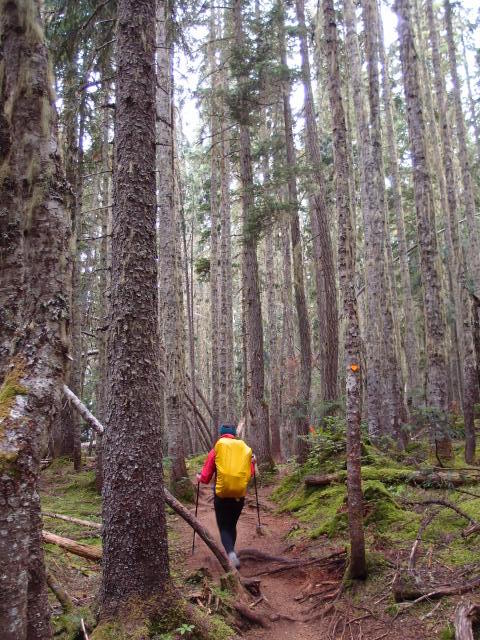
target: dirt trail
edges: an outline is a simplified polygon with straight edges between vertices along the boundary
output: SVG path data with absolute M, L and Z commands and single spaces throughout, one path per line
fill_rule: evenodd
M 395 620 L 385 614 L 384 602 L 391 589 L 382 585 L 372 601 L 371 595 L 364 598 L 355 588 L 335 601 L 335 608 L 330 607 L 327 615 L 306 623 L 282 618 L 272 621 L 267 629 L 255 627 L 243 632 L 243 637 L 249 640 L 355 640 L 421 640 L 437 636 L 427 632 L 423 624 L 415 617 L 403 616 Z M 312 565 L 301 568 L 289 568 L 282 572 L 261 576 L 261 593 L 267 598 L 254 608 L 266 616 L 276 613 L 296 619 L 304 619 L 327 610 L 330 602 L 306 598 L 301 602 L 297 599 L 304 593 L 324 591 L 330 593 L 336 590 L 342 580 L 342 568 L 326 569 Z M 338 548 L 320 540 L 289 544 L 285 537 L 291 528 L 297 526 L 291 515 L 275 513 L 275 505 L 269 499 L 271 488 L 260 488 L 261 519 L 264 536 L 257 533 L 257 518 L 254 494 L 248 497 L 238 525 L 237 552 L 248 547 L 272 555 L 306 559 L 317 556 L 323 556 Z M 179 538 L 179 546 L 182 551 L 180 560 L 188 574 L 205 567 L 216 580 L 222 575 L 222 569 L 202 540 L 196 537 L 195 554 L 191 556 L 192 531 L 184 521 L 177 519 L 175 525 Z M 220 540 L 214 516 L 212 488 L 202 485 L 199 499 L 198 517 L 220 544 Z M 241 576 L 248 577 L 279 566 L 277 563 L 260 560 L 243 560 L 240 570 Z
M 286 556 L 293 559 L 302 555 L 302 548 L 295 548 L 285 542 L 285 537 L 294 522 L 290 516 L 274 514 L 274 506 L 268 499 L 269 490 L 262 488 L 259 495 L 261 506 L 262 536 L 257 531 L 257 516 L 254 496 L 248 496 L 237 528 L 238 534 L 236 546 L 237 552 L 247 548 L 278 556 Z M 266 600 L 261 603 L 262 613 L 278 613 L 295 618 L 304 617 L 310 605 L 295 600 L 295 596 L 299 596 L 308 583 L 321 584 L 327 580 L 333 582 L 333 590 L 341 577 L 337 574 L 328 574 L 323 570 L 316 568 L 295 569 L 291 568 L 279 573 L 261 576 L 261 591 Z M 306 623 L 280 619 L 271 623 L 270 629 L 261 629 L 257 627 L 245 632 L 244 637 L 252 639 L 295 639 L 311 640 L 323 637 L 321 633 L 322 623 L 318 621 Z M 188 570 L 193 572 L 204 566 L 217 579 L 222 573 L 221 567 L 203 542 L 197 535 L 194 555 L 185 559 Z M 201 485 L 198 517 L 220 544 L 220 540 L 215 520 L 212 491 L 211 487 Z M 262 560 L 242 560 L 240 571 L 242 576 L 250 577 L 260 572 L 279 566 L 278 564 Z M 179 521 L 180 536 L 190 552 L 192 532 L 184 523 Z

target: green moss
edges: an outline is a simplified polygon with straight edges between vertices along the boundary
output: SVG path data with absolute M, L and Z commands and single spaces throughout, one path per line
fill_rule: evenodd
M 24 368 L 23 363 L 18 359 L 13 365 L 6 375 L 3 383 L 0 388 L 0 428 L 1 430 L 1 421 L 8 416 L 13 405 L 17 395 L 26 395 L 28 392 L 27 388 L 21 384 L 21 380 L 24 374 Z M 0 429 L 0 435 L 3 434 Z
M 449 623 L 448 622 L 447 626 L 442 629 L 439 634 L 439 639 L 442 640 L 455 640 L 455 630 L 453 625 Z
M 128 636 L 123 624 L 117 621 L 110 621 L 108 622 L 102 623 L 96 627 L 90 636 L 91 640 L 128 640 Z
M 51 620 L 54 634 L 54 637 L 58 640 L 82 640 L 84 636 L 81 627 L 81 619 L 83 618 L 86 629 L 94 627 L 94 620 L 92 612 L 85 607 L 75 609 L 72 613 L 64 614 L 57 616 L 52 616 Z

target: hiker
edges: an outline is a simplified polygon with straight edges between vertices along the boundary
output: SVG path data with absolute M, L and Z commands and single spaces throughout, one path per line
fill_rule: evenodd
M 236 529 L 238 520 L 243 509 L 248 483 L 251 477 L 255 475 L 255 458 L 250 447 L 242 440 L 236 438 L 237 428 L 233 425 L 221 425 L 219 432 L 219 437 L 213 449 L 209 452 L 201 472 L 197 476 L 197 481 L 208 485 L 215 472 L 214 505 L 216 519 L 222 543 L 232 566 L 236 568 L 240 567 L 240 561 L 234 549 L 237 535 Z

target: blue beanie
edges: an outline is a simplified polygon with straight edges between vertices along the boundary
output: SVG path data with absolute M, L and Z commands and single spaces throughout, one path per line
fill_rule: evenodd
M 235 436 L 236 436 L 236 427 L 237 426 L 233 425 L 222 424 L 220 427 L 219 431 L 220 435 L 224 435 L 229 434 Z

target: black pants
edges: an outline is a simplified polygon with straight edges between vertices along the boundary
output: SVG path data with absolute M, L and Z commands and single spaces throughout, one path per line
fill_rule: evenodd
M 214 498 L 214 506 L 217 524 L 220 532 L 221 540 L 227 554 L 234 550 L 237 535 L 236 526 L 244 505 L 245 498 L 221 498 L 215 495 Z

